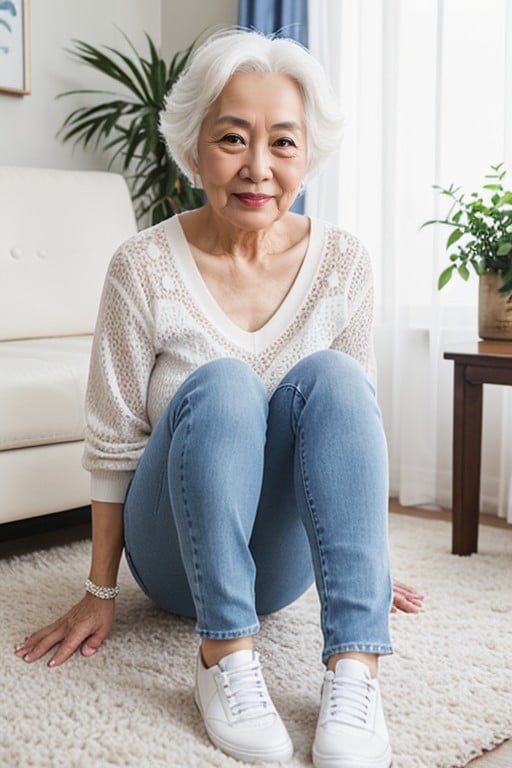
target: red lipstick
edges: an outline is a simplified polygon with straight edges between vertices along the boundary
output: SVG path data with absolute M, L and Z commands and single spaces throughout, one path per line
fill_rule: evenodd
M 235 193 L 235 197 L 243 204 L 249 207 L 263 207 L 266 203 L 272 199 L 272 196 L 262 194 L 244 193 L 236 194 Z

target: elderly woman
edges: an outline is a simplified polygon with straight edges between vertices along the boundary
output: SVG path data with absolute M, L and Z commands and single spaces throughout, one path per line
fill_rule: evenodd
M 30 663 L 58 645 L 48 665 L 61 665 L 79 646 L 84 657 L 96 653 L 113 624 L 117 572 L 123 548 L 134 577 L 147 595 L 168 612 L 195 617 L 200 646 L 197 662 L 195 696 L 209 737 L 224 752 L 246 761 L 284 761 L 292 755 L 292 743 L 267 691 L 253 639 L 259 628 L 258 614 L 276 611 L 299 597 L 315 579 L 320 599 L 326 669 L 313 754 L 316 767 L 388 768 L 391 755 L 376 675 L 378 655 L 390 653 L 389 609 L 418 610 L 422 596 L 398 583 L 392 600 L 387 538 L 387 461 L 385 440 L 372 383 L 372 282 L 369 258 L 357 238 L 336 227 L 289 211 L 307 180 L 339 144 L 342 120 L 321 66 L 299 44 L 235 30 L 210 38 L 198 51 L 168 97 L 160 128 L 177 163 L 205 192 L 206 205 L 145 230 L 120 247 L 109 267 L 98 319 L 88 388 L 85 466 L 92 474 L 93 547 L 91 567 L 83 599 L 62 618 L 28 637 L 16 653 Z

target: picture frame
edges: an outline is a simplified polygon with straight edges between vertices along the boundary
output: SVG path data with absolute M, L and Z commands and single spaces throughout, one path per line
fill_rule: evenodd
M 31 93 L 30 76 L 29 21 L 29 0 L 0 0 L 0 93 L 19 95 L 26 95 Z

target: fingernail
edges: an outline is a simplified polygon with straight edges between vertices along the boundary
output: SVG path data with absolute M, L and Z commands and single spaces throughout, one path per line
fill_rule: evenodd
M 49 667 L 53 667 L 57 665 L 56 664 L 55 659 L 54 661 L 53 659 L 49 661 L 48 665 Z

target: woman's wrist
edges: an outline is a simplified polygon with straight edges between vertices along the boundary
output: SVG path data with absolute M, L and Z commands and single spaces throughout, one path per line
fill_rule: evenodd
M 93 584 L 104 587 L 114 588 L 117 583 L 118 572 L 123 549 L 123 505 L 92 501 L 92 539 L 91 562 L 88 577 Z
M 89 578 L 87 578 L 84 585 L 87 592 L 98 598 L 105 600 L 115 599 L 119 593 L 119 588 L 117 585 L 113 586 L 98 585 Z

